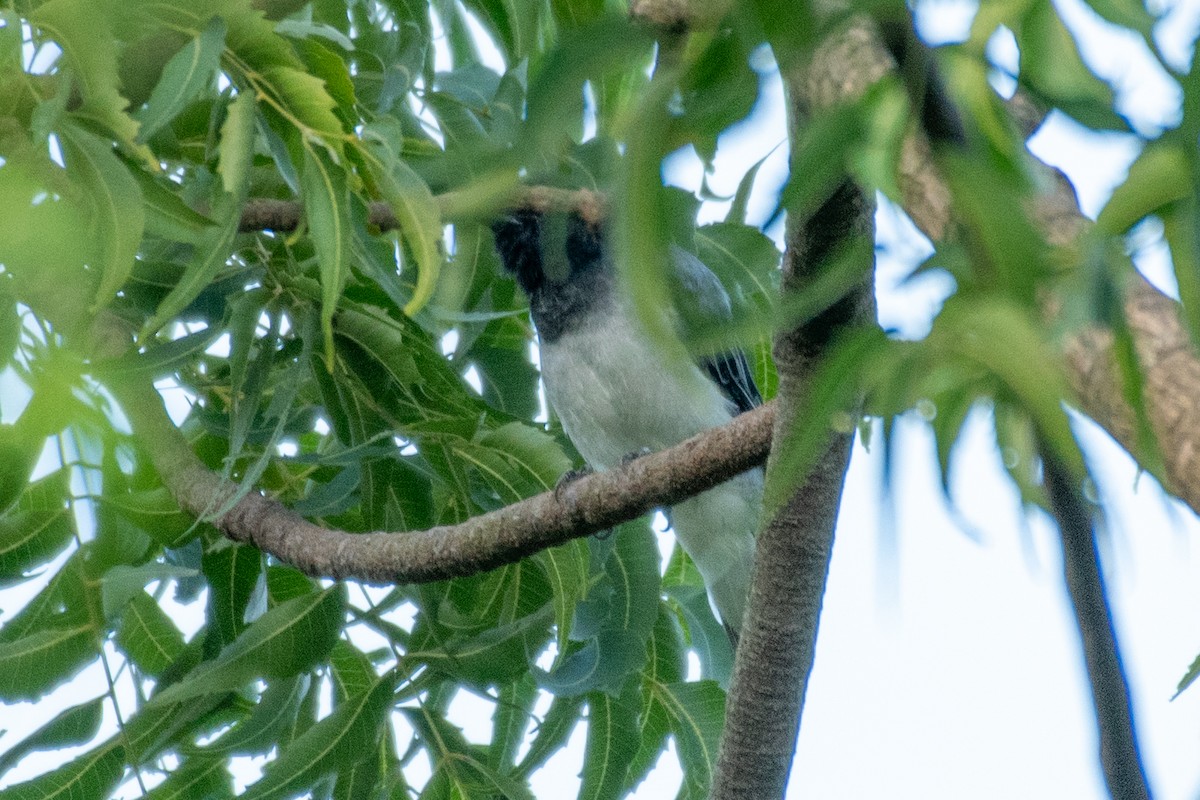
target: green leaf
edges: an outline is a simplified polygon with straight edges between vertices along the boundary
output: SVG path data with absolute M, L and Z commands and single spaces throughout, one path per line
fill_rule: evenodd
M 1021 52 L 1021 81 L 1039 96 L 1075 118 L 1084 125 L 1103 129 L 1128 130 L 1127 123 L 1113 110 L 1114 96 L 1111 88 L 1096 78 L 1086 66 L 1079 54 L 1074 38 L 1061 19 L 1055 6 L 1047 2 L 1032 2 L 1015 30 L 1018 46 Z
M 1200 341 L 1200 243 L 1197 238 L 1197 209 L 1195 197 L 1190 196 L 1162 211 L 1163 234 L 1170 250 L 1173 272 L 1175 276 L 1183 315 L 1194 343 Z
M 970 361 L 984 367 L 1003 382 L 1019 404 L 1036 422 L 1038 430 L 1069 470 L 1075 474 L 1084 475 L 1084 466 L 1062 403 L 1069 394 L 1059 363 L 1039 334 L 1039 327 L 1026 311 L 1006 302 L 976 298 L 969 302 L 958 302 L 955 298 L 946 303 L 931 335 L 935 342 Z M 1005 342 L 1005 347 L 994 347 L 995 342 Z
M 145 217 L 145 230 L 147 234 L 187 244 L 201 244 L 204 234 L 217 224 L 208 217 L 193 210 L 173 191 L 143 170 L 131 168 L 131 173 L 139 185 L 144 205 Z M 176 185 L 166 181 L 170 187 Z
M 172 703 L 209 694 L 224 692 L 244 684 L 256 677 L 289 677 L 311 668 L 327 656 L 341 629 L 345 613 L 345 588 L 339 585 L 321 592 L 313 592 L 284 602 L 268 611 L 251 625 L 213 661 L 207 662 L 181 682 L 158 694 L 152 702 L 157 705 Z
M 129 102 L 121 96 L 117 59 L 119 49 L 110 24 L 111 15 L 101 5 L 84 0 L 50 0 L 37 6 L 29 18 L 30 23 L 48 33 L 59 45 L 72 69 L 72 77 L 79 83 L 84 105 L 78 113 L 83 117 L 93 119 L 105 126 L 122 142 L 133 145 L 139 125 L 124 111 Z
M 1087 5 L 1104 19 L 1114 24 L 1132 29 L 1142 34 L 1144 38 L 1149 39 L 1153 34 L 1153 29 L 1157 19 L 1148 12 L 1146 5 L 1138 0 L 1087 0 Z
M 658 550 L 652 534 L 645 522 L 637 521 L 621 526 L 614 535 L 614 545 L 605 565 L 607 580 L 593 589 L 581 611 L 601 620 L 599 628 L 584 645 L 562 658 L 550 673 L 534 672 L 541 686 L 558 695 L 579 694 L 596 691 L 618 694 L 625 684 L 627 676 L 641 669 L 647 656 L 647 646 L 658 612 L 660 580 Z
M 200 756 L 194 756 L 187 759 L 178 767 L 172 771 L 164 781 L 143 796 L 143 800 L 195 800 L 200 797 L 206 800 L 215 800 L 233 796 L 230 776 L 225 759 Z
M 255 128 L 258 109 L 252 92 L 240 92 L 228 105 L 226 118 L 221 128 L 220 150 L 217 170 L 221 177 L 224 191 L 235 198 L 244 198 L 248 186 L 254 148 Z
M 685 648 L 677 617 L 662 603 L 649 647 L 650 655 L 641 676 L 643 688 L 637 736 L 640 748 L 629 766 L 625 785 L 631 789 L 641 782 L 658 761 L 667 744 L 671 729 L 670 718 L 663 703 L 651 690 L 655 685 L 676 683 L 683 680 L 686 671 Z
M 716 620 L 710 608 L 707 592 L 703 587 L 677 586 L 667 590 L 668 595 L 677 600 L 687 626 L 691 648 L 695 650 L 700 663 L 702 678 L 713 680 L 726 689 L 731 675 L 734 655 L 727 633 Z
M 0 368 L 6 367 L 15 356 L 20 343 L 23 326 L 20 309 L 12 295 L 5 293 L 0 293 Z
M 125 751 L 115 737 L 97 749 L 75 758 L 59 768 L 26 782 L 12 786 L 0 792 L 0 800 L 88 800 L 92 798 L 106 798 L 118 784 L 125 771 Z
M 410 651 L 406 657 L 428 664 L 439 672 L 482 689 L 492 684 L 511 682 L 527 672 L 547 637 L 546 628 L 550 618 L 550 608 L 546 607 L 543 611 L 519 618 L 515 621 L 487 628 L 474 635 L 457 639 L 435 649 Z
M 349 273 L 349 260 L 352 234 L 350 220 L 350 196 L 345 171 L 334 163 L 325 152 L 319 152 L 305 142 L 303 167 L 300 175 L 305 212 L 319 264 L 322 294 L 320 320 L 325 342 L 325 357 L 327 369 L 333 370 L 334 350 L 332 320 Z
M 84 191 L 90 202 L 91 214 L 88 224 L 96 243 L 100 280 L 95 301 L 96 306 L 106 306 L 126 281 L 133 270 L 135 257 L 142 240 L 145 222 L 145 212 L 140 188 L 125 163 L 116 157 L 108 143 L 77 126 L 65 126 L 59 131 L 69 175 Z
M 101 579 L 100 595 L 105 619 L 114 619 L 120 615 L 122 609 L 139 594 L 145 594 L 146 584 L 158 581 L 169 581 L 175 579 L 196 577 L 196 571 L 171 564 L 161 564 L 155 561 L 136 566 L 119 564 L 106 571 Z
M 470 5 L 478 18 L 489 30 L 498 45 L 505 53 L 508 63 L 516 63 L 530 56 L 538 45 L 539 28 L 544 24 L 541 4 L 524 0 L 475 0 Z M 449 21 L 454 29 L 458 29 L 457 15 Z M 463 43 L 463 49 L 473 47 L 469 40 Z
M 58 509 L 15 511 L 0 518 L 0 582 L 23 578 L 25 573 L 53 558 L 72 541 L 74 530 L 73 517 L 65 506 Z
M 551 0 L 551 7 L 556 22 L 564 29 L 568 28 L 579 27 L 592 22 L 603 14 L 605 5 L 604 0 Z
M 197 534 L 198 530 L 195 519 L 180 509 L 178 503 L 166 488 L 161 486 L 154 489 L 121 494 L 114 492 L 103 497 L 105 505 L 111 507 L 136 526 L 150 535 L 163 546 L 171 548 L 180 546 Z
M 347 136 L 335 111 L 337 104 L 327 88 L 324 80 L 309 74 L 300 68 L 276 66 L 265 69 L 255 80 L 256 87 L 273 102 L 272 106 L 280 111 L 286 121 L 296 128 L 305 142 L 318 141 L 328 149 L 330 155 L 341 158 Z
M 197 750 L 197 754 L 226 754 L 245 755 L 265 753 L 278 745 L 284 730 L 295 723 L 303 701 L 310 691 L 312 681 L 308 675 L 297 675 L 291 678 L 274 681 L 263 693 L 254 707 L 253 713 L 215 741 Z
M 1113 234 L 1123 234 L 1140 220 L 1167 205 L 1188 196 L 1192 192 L 1191 169 L 1187 155 L 1174 143 L 1152 142 L 1146 146 L 1131 166 L 1124 182 L 1115 189 L 1099 215 L 1097 222 L 1102 229 Z
M 550 52 L 545 55 L 529 86 L 527 108 L 527 137 L 523 144 L 523 161 L 538 164 L 545 157 L 553 157 L 562 142 L 581 130 L 582 92 L 585 81 L 599 78 L 615 70 L 641 69 L 649 60 L 652 44 L 644 29 L 631 23 L 627 17 L 612 14 L 603 16 L 594 22 L 564 33 Z M 653 178 L 658 181 L 658 172 L 655 168 Z
M 372 754 L 393 701 L 393 694 L 399 676 L 393 672 L 379 679 L 371 690 L 344 702 L 327 717 L 314 725 L 282 751 L 276 760 L 269 765 L 263 778 L 248 788 L 241 797 L 245 800 L 265 800 L 291 797 L 312 786 L 323 776 L 343 769 Z
M 208 629 L 207 636 L 214 639 L 218 650 L 233 642 L 245 628 L 247 605 L 261 573 L 264 555 L 255 548 L 230 542 L 227 546 L 216 548 L 206 548 L 203 557 L 203 570 L 209 585 L 208 605 L 206 615 Z
M 884 333 L 876 328 L 848 335 L 818 369 L 811 383 L 813 390 L 803 407 L 802 414 L 783 441 L 773 445 L 772 464 L 768 467 L 764 484 L 763 518 L 767 519 L 788 500 L 828 444 L 829 430 L 838 414 L 844 414 L 859 402 L 863 380 L 864 365 L 869 364 L 874 356 L 890 346 Z M 821 424 L 815 424 L 813 420 L 822 420 Z
M 160 79 L 151 94 L 146 106 L 137 116 L 141 126 L 138 137 L 138 142 L 145 142 L 162 127 L 170 122 L 211 83 L 218 67 L 224 44 L 226 25 L 220 17 L 215 17 L 208 22 L 203 31 L 167 62 Z
M 1184 675 L 1178 683 L 1176 693 L 1172 696 L 1172 700 L 1178 697 L 1184 691 L 1192 685 L 1200 675 L 1200 654 L 1193 661 L 1186 671 Z
M 724 724 L 725 694 L 714 681 L 702 681 L 693 683 L 652 684 L 650 691 L 665 709 L 676 740 L 680 763 L 684 773 L 684 785 L 680 795 L 696 798 L 707 798 L 715 771 L 720 735 Z
M 353 645 L 343 639 L 339 639 L 332 649 L 330 656 L 330 676 L 335 692 L 335 704 L 368 691 L 375 681 L 377 677 L 370 659 Z
M 38 750 L 53 750 L 83 744 L 94 738 L 98 732 L 103 718 L 103 707 L 107 697 L 99 697 L 94 700 L 68 708 L 47 723 L 0 755 L 0 775 L 6 772 L 29 753 Z
M 30 486 L 30 478 L 44 447 L 44 436 L 52 432 L 40 424 L 39 414 L 27 408 L 16 425 L 0 424 L 0 514 L 7 512 L 17 503 Z M 5 559 L 10 548 L 19 548 L 13 553 L 16 558 L 22 543 L 23 533 L 37 535 L 27 530 L 28 522 L 15 518 L 6 522 L 0 520 L 0 581 L 8 572 Z M 57 493 L 60 506 L 65 504 L 65 490 Z M 32 552 L 29 557 L 38 558 Z
M 238 224 L 241 218 L 241 204 L 225 203 L 217 227 L 211 229 L 200 242 L 190 263 L 179 280 L 158 305 L 155 315 L 144 325 L 139 337 L 144 342 L 190 305 L 209 284 L 226 263 L 233 250 L 234 236 L 238 235 Z M 198 333 L 216 333 L 220 336 L 220 331 L 205 330 Z
M 427 184 L 407 164 L 396 157 L 381 139 L 372 139 L 368 144 L 372 156 L 371 173 L 381 195 L 391 208 L 397 219 L 401 234 L 415 262 L 417 273 L 413 294 L 403 310 L 409 315 L 414 314 L 427 303 L 437 286 L 442 260 L 439 246 L 442 235 L 440 212 Z
M 494 487 L 505 504 L 554 488 L 558 479 L 571 468 L 572 462 L 555 438 L 530 425 L 514 422 L 481 432 L 474 443 L 503 459 L 507 466 L 504 476 L 485 475 L 485 480 L 492 476 Z
M 181 733 L 195 728 L 198 722 L 211 715 L 214 711 L 228 706 L 230 692 L 226 692 L 177 703 L 163 703 L 152 701 L 142 706 L 132 718 L 126 720 L 124 733 L 127 746 L 133 755 L 131 761 L 143 764 L 164 748 L 177 746 Z
M 507 775 L 503 775 L 492 769 L 479 755 L 480 749 L 467 743 L 460 730 L 425 707 L 400 709 L 425 744 L 436 771 L 431 784 L 436 780 L 445 783 L 451 796 L 466 798 L 501 796 L 510 800 L 533 800 L 533 795 L 525 784 Z
M 562 545 L 540 551 L 536 556 L 536 560 L 545 573 L 554 593 L 555 622 L 557 633 L 557 645 L 560 656 L 566 653 L 576 607 L 587 591 L 589 557 L 586 542 L 579 538 Z
M 602 693 L 592 693 L 587 696 L 588 708 L 588 729 L 579 799 L 584 800 L 599 800 L 623 797 L 626 786 L 626 776 L 640 744 L 640 732 L 638 722 L 639 705 L 638 698 L 640 681 L 635 677 L 617 697 Z
M 501 687 L 493 718 L 493 732 L 491 744 L 488 750 L 488 763 L 495 769 L 503 773 L 511 772 L 515 764 L 518 751 L 524 740 L 538 693 L 535 683 L 527 673 L 514 682 Z
M 568 697 L 555 697 L 544 717 L 537 726 L 529 750 L 513 772 L 513 776 L 523 780 L 539 768 L 555 753 L 563 747 L 577 725 L 585 699 L 583 695 Z
M 194 301 L 209 285 L 231 256 L 234 240 L 238 232 L 242 201 L 224 196 L 214 214 L 218 224 L 203 236 L 183 274 L 175 285 L 160 303 L 153 317 L 144 324 L 139 336 L 140 340 L 144 342 L 148 340 Z M 215 329 L 210 332 L 220 334 Z M 211 333 L 207 330 L 199 333 Z
M 0 698 L 8 702 L 23 700 L 36 700 L 73 675 L 97 654 L 96 632 L 89 624 L 71 627 L 53 628 L 36 632 L 22 638 L 0 644 Z
M 353 80 L 350 74 L 345 60 L 332 50 L 317 41 L 311 34 L 319 31 L 303 31 L 307 35 L 296 42 L 297 49 L 303 57 L 311 74 L 322 79 L 325 83 L 325 88 L 337 103 L 336 110 L 341 115 L 343 120 L 353 124 L 356 119 L 355 114 L 356 100 Z M 353 42 L 343 37 L 344 41 L 338 42 L 347 50 L 354 50 Z M 276 30 L 280 31 L 280 26 L 276 26 Z
M 338 773 L 331 800 L 371 800 L 378 795 L 382 763 L 387 758 L 389 743 L 377 745 L 376 752 L 369 754 L 350 767 L 342 770 Z M 403 781 L 403 772 L 397 769 L 391 772 Z
M 4 626 L 0 626 L 0 642 L 13 643 L 37 631 L 52 627 L 74 627 L 88 624 L 90 609 L 86 603 L 68 602 L 67 598 L 90 598 L 84 576 L 84 550 L 76 550 L 61 568 L 54 573 L 45 587 L 18 612 L 6 618 Z
M 184 643 L 182 635 L 159 605 L 143 590 L 132 596 L 123 609 L 121 624 L 117 631 L 116 642 L 142 671 L 150 675 L 158 675 L 170 665 L 183 651 Z
M 48 319 L 61 332 L 68 334 L 86 322 L 88 309 L 94 300 L 98 276 L 83 266 L 93 260 L 95 242 L 80 222 L 91 214 L 88 199 L 81 189 L 70 184 L 64 171 L 51 161 L 46 153 L 30 144 L 17 145 L 13 136 L 0 140 L 0 154 L 6 161 L 0 169 L 4 191 L 0 193 L 0 218 L 5 219 L 5 234 L 0 239 L 0 258 L 11 277 L 11 292 L 14 297 Z

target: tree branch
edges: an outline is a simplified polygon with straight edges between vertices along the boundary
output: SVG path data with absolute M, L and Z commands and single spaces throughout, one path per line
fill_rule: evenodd
M 587 189 L 569 190 L 546 186 L 518 186 L 494 196 L 480 199 L 477 193 L 469 190 L 452 191 L 436 195 L 434 199 L 443 217 L 449 219 L 476 217 L 482 214 L 489 217 L 502 208 L 524 208 L 538 212 L 561 211 L 575 211 L 586 221 L 595 224 L 603 219 L 606 200 L 602 194 Z M 239 232 L 267 231 L 290 232 L 296 230 L 303 220 L 304 210 L 300 201 L 265 198 L 251 198 L 244 205 L 239 225 Z M 387 203 L 376 201 L 368 204 L 368 223 L 382 231 L 396 230 L 401 226 L 392 209 Z
M 130 421 L 136 439 L 144 445 L 164 483 L 185 511 L 210 521 L 232 539 L 251 544 L 313 576 L 391 583 L 425 582 L 467 576 L 519 560 L 541 550 L 601 531 L 700 493 L 765 461 L 776 407 L 770 403 L 671 448 L 635 459 L 617 470 L 587 475 L 558 488 L 451 526 L 440 526 L 423 531 L 352 533 L 318 527 L 285 506 L 252 490 L 226 510 L 213 515 L 238 494 L 239 487 L 206 468 L 166 413 L 160 394 L 149 384 L 113 381 L 110 386 Z
M 1042 456 L 1047 496 L 1060 532 L 1065 583 L 1076 618 L 1099 731 L 1100 761 L 1111 797 L 1121 800 L 1149 800 L 1151 794 L 1139 752 L 1128 685 L 1113 625 L 1097 551 L 1092 521 L 1078 482 L 1048 448 L 1042 447 Z
M 767 466 L 767 486 L 791 485 L 789 500 L 768 519 L 759 535 L 748 608 L 736 654 L 712 799 L 783 798 L 793 759 L 808 681 L 815 659 L 819 620 L 853 433 L 831 433 L 824 451 L 805 476 L 782 474 L 783 466 L 772 457 Z M 838 337 L 849 325 L 873 318 L 873 249 L 864 249 L 863 285 L 815 318 L 776 337 L 774 354 L 780 381 L 773 443 L 788 442 L 792 428 L 809 423 L 805 410 L 816 368 Z M 784 294 L 802 292 L 841 245 L 872 233 L 873 209 L 858 186 L 845 181 L 810 219 L 788 218 L 787 250 L 784 256 Z M 815 53 L 812 64 L 784 78 L 789 94 L 789 129 L 794 142 L 814 100 L 808 79 L 844 57 L 844 41 L 835 36 Z M 840 64 L 843 76 L 858 74 L 852 62 Z
M 1043 446 L 1044 483 L 1051 510 L 1058 524 L 1063 551 L 1064 581 L 1073 607 L 1091 689 L 1100 745 L 1100 761 L 1110 793 L 1115 799 L 1148 800 L 1151 794 L 1139 752 L 1132 704 L 1096 550 L 1092 520 L 1077 480 L 1050 449 Z M 1072 186 L 1061 174 L 1048 168 L 1050 189 L 1035 200 L 1031 212 L 1041 222 L 1046 239 L 1056 246 L 1071 246 L 1086 233 L 1087 223 L 1081 216 Z M 921 99 L 940 108 L 924 108 L 922 131 L 928 139 L 944 146 L 959 147 L 967 144 L 960 128 L 942 125 L 938 121 L 955 119 L 955 112 L 944 92 Z M 1009 106 L 1026 136 L 1034 130 L 1040 117 L 1035 107 L 1018 99 Z M 1068 352 L 1080 352 L 1079 342 L 1089 340 L 1101 351 L 1107 346 L 1110 352 L 1103 363 L 1111 364 L 1112 339 L 1092 330 L 1068 344 Z M 891 50 L 902 65 L 911 57 L 915 63 L 925 61 L 923 45 L 907 53 L 903 41 Z M 1196 364 L 1185 338 L 1174 343 L 1187 361 Z M 1152 336 L 1134 345 L 1140 350 L 1161 345 L 1161 336 Z M 1102 396 L 1124 398 L 1114 382 Z M 1149 361 L 1159 366 L 1164 360 L 1151 352 Z M 1053 313 L 1056 301 L 1050 297 L 1045 306 Z M 940 225 L 944 230 L 954 225 L 949 218 Z M 1136 439 L 1132 423 L 1124 433 Z M 1179 322 L 1172 308 L 1165 316 Z M 911 81 L 914 70 L 903 70 Z M 1080 393 L 1086 406 L 1089 394 Z M 1123 401 L 1116 411 L 1129 407 Z M 929 173 L 938 176 L 931 163 Z

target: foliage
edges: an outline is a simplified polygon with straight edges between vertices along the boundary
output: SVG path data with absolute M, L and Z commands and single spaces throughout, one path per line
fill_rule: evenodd
M 576 457 L 557 425 L 543 420 L 522 297 L 498 266 L 487 225 L 522 182 L 603 190 L 614 199 L 611 229 L 625 275 L 651 326 L 668 299 L 656 257 L 672 240 L 701 254 L 735 295 L 736 320 L 687 343 L 695 350 L 745 345 L 768 396 L 775 384 L 768 343 L 778 326 L 814 317 L 864 279 L 845 246 L 797 299 L 777 300 L 777 250 L 743 215 L 755 171 L 748 173 L 725 221 L 695 228 L 697 198 L 661 185 L 662 158 L 687 144 L 710 163 L 720 135 L 748 115 L 759 88 L 754 56 L 768 42 L 780 64 L 803 63 L 822 36 L 847 21 L 762 0 L 736 10 L 713 31 L 658 43 L 613 0 L 418 2 L 414 0 L 113 0 L 14 0 L 0 14 L 0 357 L 32 399 L 5 394 L 0 432 L 0 580 L 26 592 L 0 628 L 0 701 L 39 701 L 102 661 L 108 689 L 54 716 L 0 760 L 6 770 L 31 751 L 86 745 L 62 767 L 0 792 L 6 798 L 98 797 L 147 789 L 149 797 L 232 797 L 231 758 L 272 755 L 247 797 L 406 797 L 421 753 L 430 767 L 420 797 L 530 797 L 529 779 L 587 719 L 581 797 L 620 797 L 643 779 L 673 738 L 685 775 L 680 797 L 705 797 L 719 739 L 731 655 L 692 567 L 677 549 L 665 571 L 646 520 L 468 579 L 380 589 L 310 578 L 180 511 L 107 387 L 152 381 L 178 400 L 180 428 L 208 467 L 339 530 L 404 532 L 453 523 L 551 488 Z M 1035 502 L 1036 434 L 1081 470 L 1061 401 L 1068 396 L 1037 301 L 1045 290 L 1071 287 L 1073 323 L 1119 321 L 1123 262 L 1099 244 L 1153 213 L 1164 220 L 1194 332 L 1194 119 L 1150 145 L 1101 218 L 1095 241 L 1052 249 L 1020 210 L 1037 188 L 988 80 L 984 46 L 999 24 L 1018 32 L 1024 89 L 1089 125 L 1121 127 L 1108 87 L 1089 74 L 1051 4 L 1027 1 L 986 4 L 967 43 L 945 50 L 944 67 L 969 123 L 966 145 L 938 153 L 964 220 L 961 235 L 935 257 L 958 285 L 927 340 L 903 343 L 870 329 L 854 333 L 828 359 L 812 397 L 812 421 L 783 453 L 802 475 L 828 422 L 842 420 L 864 392 L 871 412 L 889 418 L 919 404 L 931 409 L 943 467 L 969 407 L 991 400 L 1014 477 Z M 793 172 L 780 208 L 802 218 L 848 174 L 898 200 L 896 164 L 913 105 L 900 78 L 885 79 L 859 101 L 818 114 L 792 146 Z M 243 214 L 262 198 L 302 202 L 301 228 L 243 231 Z M 446 713 L 462 692 L 493 706 L 490 739 L 472 742 Z M 1138 6 L 1107 0 L 1096 11 L 1142 32 L 1153 22 Z M 376 207 L 390 211 L 398 230 L 381 232 Z M 881 20 L 904 9 L 877 3 Z

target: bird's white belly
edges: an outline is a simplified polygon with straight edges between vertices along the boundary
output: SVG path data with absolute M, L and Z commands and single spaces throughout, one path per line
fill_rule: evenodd
M 548 400 L 580 454 L 596 469 L 612 468 L 626 456 L 644 449 L 659 450 L 731 419 L 730 404 L 715 385 L 693 363 L 668 364 L 659 349 L 633 333 L 632 322 L 619 316 L 607 327 L 584 326 L 541 348 L 542 369 Z

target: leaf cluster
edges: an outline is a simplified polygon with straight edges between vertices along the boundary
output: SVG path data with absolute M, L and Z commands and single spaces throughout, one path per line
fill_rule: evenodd
M 182 513 L 107 386 L 153 382 L 175 399 L 180 428 L 207 467 L 320 523 L 349 532 L 418 530 L 453 523 L 549 489 L 578 459 L 559 428 L 544 416 L 522 297 L 500 269 L 487 225 L 529 183 L 607 193 L 614 255 L 650 329 L 666 335 L 671 288 L 660 266 L 672 242 L 697 253 L 730 289 L 736 312 L 729 326 L 688 332 L 693 354 L 744 346 L 764 396 L 776 391 L 769 343 L 778 330 L 815 319 L 869 278 L 870 236 L 849 239 L 811 270 L 804 291 L 778 296 L 778 250 L 745 213 L 759 168 L 747 172 L 723 221 L 696 228 L 697 198 L 662 184 L 662 159 L 687 146 L 711 167 L 724 135 L 755 106 L 766 45 L 786 70 L 808 61 L 819 41 L 852 21 L 794 3 L 748 2 L 709 29 L 657 39 L 613 0 L 310 0 L 16 1 L 0 12 L 0 358 L 33 397 L 24 407 L 0 400 L 13 424 L 0 427 L 0 582 L 29 590 L 0 626 L 0 701 L 38 701 L 104 666 L 104 691 L 56 715 L 0 756 L 1 772 L 35 751 L 87 746 L 63 766 L 0 791 L 0 798 L 102 797 L 133 781 L 154 797 L 233 797 L 235 757 L 272 756 L 246 797 L 530 797 L 529 779 L 587 721 L 580 797 L 620 797 L 638 785 L 673 740 L 684 774 L 680 797 L 706 797 L 715 762 L 732 655 L 693 566 L 677 548 L 665 568 L 646 520 L 624 524 L 605 537 L 571 542 L 486 574 L 419 586 L 366 587 L 315 579 L 223 535 L 205 520 Z M 1117 128 L 1110 89 L 1087 70 L 1058 14 L 1045 2 L 986 3 L 968 42 L 937 54 L 955 102 L 968 122 L 965 141 L 936 149 L 962 224 L 924 269 L 946 269 L 958 286 L 924 341 L 903 341 L 867 326 L 849 329 L 823 361 L 795 439 L 778 446 L 798 481 L 830 427 L 853 425 L 860 401 L 887 422 L 915 407 L 931 419 L 944 468 L 969 409 L 990 401 L 1014 478 L 1037 502 L 1037 436 L 1083 473 L 1062 403 L 1070 400 L 1053 345 L 1070 331 L 1099 321 L 1127 338 L 1120 301 L 1128 268 L 1113 244 L 1143 218 L 1162 219 L 1194 332 L 1194 130 L 1188 102 L 1181 127 L 1150 143 L 1087 240 L 1053 247 L 1026 211 L 1040 187 L 989 83 L 984 44 L 1002 24 L 1018 34 L 1023 90 L 1087 124 Z M 846 177 L 899 202 L 903 138 L 919 123 L 919 92 L 895 75 L 856 99 L 815 111 L 790 144 L 791 176 L 777 203 L 793 222 L 811 216 Z M 300 203 L 303 224 L 245 230 L 246 211 L 261 199 Z M 492 707 L 491 734 L 482 738 L 449 722 L 449 707 L 464 692 Z M 1142 33 L 1153 23 L 1138 6 L 1107 0 L 1096 11 Z M 1067 330 L 1046 324 L 1040 301 L 1065 286 Z M 370 203 L 385 203 L 399 230 L 383 233 L 370 221 Z M 1141 374 L 1130 346 L 1122 365 L 1136 408 Z M 904 9 L 880 2 L 867 9 L 886 25 Z M 1195 69 L 1177 78 L 1192 96 Z

